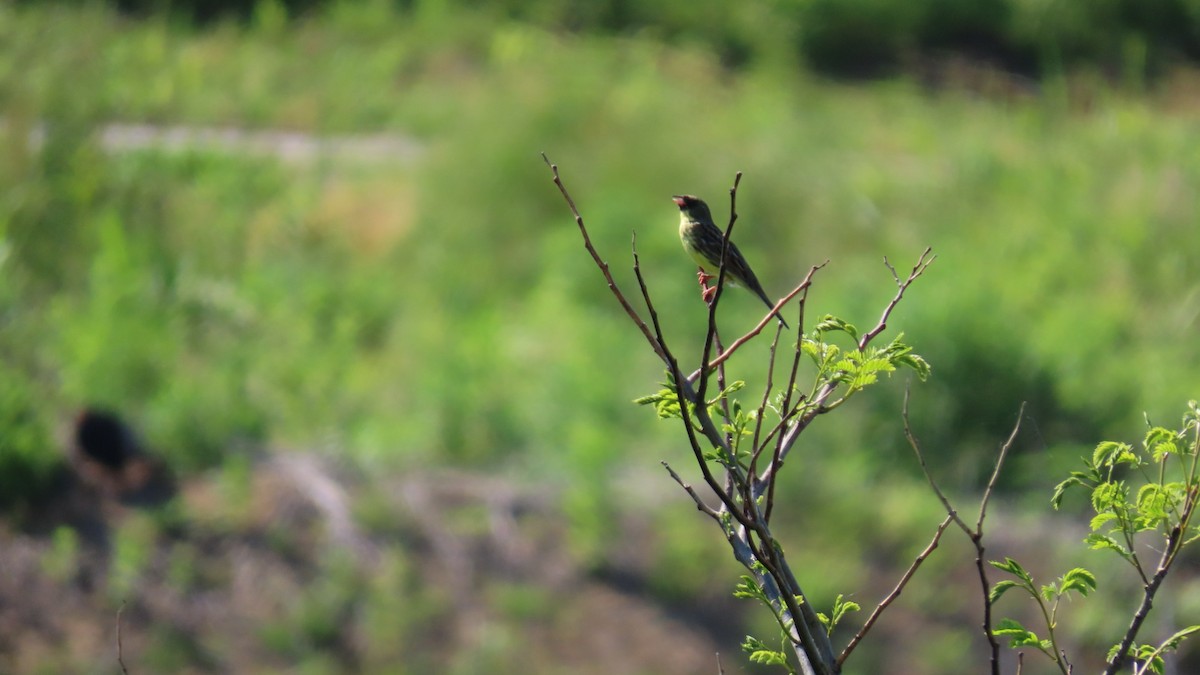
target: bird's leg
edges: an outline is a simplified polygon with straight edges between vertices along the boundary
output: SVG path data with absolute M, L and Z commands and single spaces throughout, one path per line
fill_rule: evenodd
M 716 275 L 707 274 L 702 267 L 698 267 L 698 272 L 697 276 L 702 292 L 702 299 L 707 304 L 711 304 L 717 290 L 716 286 L 710 287 L 707 285 L 709 280 L 716 278 Z

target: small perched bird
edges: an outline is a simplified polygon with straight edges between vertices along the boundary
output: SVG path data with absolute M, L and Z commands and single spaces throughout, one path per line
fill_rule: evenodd
M 707 288 L 707 280 L 719 274 L 724 234 L 714 223 L 708 206 L 704 201 L 692 195 L 677 195 L 672 198 L 680 210 L 680 222 L 679 233 L 684 248 L 700 267 L 699 275 L 705 301 L 710 301 L 717 288 Z M 773 308 L 774 304 L 766 294 L 753 271 L 735 244 L 729 241 L 726 259 L 726 283 L 733 286 L 741 285 L 753 292 L 765 302 L 768 307 Z M 776 312 L 776 317 L 786 329 L 789 324 Z

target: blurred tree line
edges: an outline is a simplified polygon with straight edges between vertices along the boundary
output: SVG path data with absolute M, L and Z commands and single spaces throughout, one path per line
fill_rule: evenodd
M 1151 76 L 1170 64 L 1200 59 L 1200 0 L 915 0 L 909 3 L 886 0 L 749 0 L 735 4 L 712 0 L 643 3 L 630 0 L 502 0 L 484 3 L 473 0 L 383 0 L 397 9 L 460 7 L 495 12 L 498 17 L 521 20 L 547 28 L 604 34 L 648 34 L 675 41 L 703 44 L 715 50 L 729 66 L 760 59 L 783 58 L 831 75 L 876 76 L 913 66 L 926 58 L 958 54 L 1030 76 L 1053 74 L 1070 67 L 1092 66 L 1114 76 Z M 260 12 L 299 17 L 345 0 L 108 0 L 127 14 L 167 13 L 198 24 L 227 19 L 248 20 Z

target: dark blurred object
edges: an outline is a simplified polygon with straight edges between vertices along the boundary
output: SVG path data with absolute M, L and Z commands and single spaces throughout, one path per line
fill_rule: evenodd
M 193 23 L 202 25 L 225 19 L 248 20 L 254 15 L 257 7 L 261 4 L 260 0 L 108 0 L 108 4 L 114 7 L 123 14 L 136 17 L 163 15 L 183 18 Z M 279 0 L 278 4 L 287 11 L 288 16 L 293 18 L 327 3 L 320 0 Z M 85 4 L 83 1 L 74 4 Z
M 808 0 L 804 2 L 683 0 L 642 3 L 620 0 L 446 0 L 447 9 L 482 12 L 499 20 L 523 21 L 551 30 L 607 35 L 650 32 L 667 40 L 702 45 L 718 56 L 723 64 L 734 67 L 777 52 L 776 44 L 790 45 L 791 54 L 821 73 L 850 78 L 891 76 L 909 71 L 914 61 L 947 55 L 966 58 L 1026 77 L 1056 76 L 1077 65 L 1095 66 L 1110 77 L 1126 77 L 1134 83 L 1163 73 L 1175 63 L 1200 60 L 1200 7 L 1192 0 L 1109 0 L 1104 2 L 996 0 Z M 107 4 L 129 17 L 166 17 L 199 26 L 230 20 L 251 24 L 276 25 L 279 18 L 290 20 L 321 13 L 334 4 L 331 0 L 107 0 Z M 413 11 L 416 0 L 391 0 L 396 12 Z
M 175 480 L 164 463 L 145 452 L 133 430 L 114 413 L 96 408 L 86 408 L 76 418 L 72 442 L 72 464 L 82 480 L 104 493 L 130 505 L 151 506 L 167 502 L 176 492 Z

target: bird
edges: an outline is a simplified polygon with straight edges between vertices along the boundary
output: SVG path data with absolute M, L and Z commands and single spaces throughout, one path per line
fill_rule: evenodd
M 679 234 L 684 248 L 699 266 L 700 285 L 705 289 L 702 296 L 709 303 L 716 291 L 715 287 L 707 288 L 707 280 L 719 274 L 724 234 L 714 223 L 709 207 L 704 201 L 693 195 L 676 195 L 671 198 L 680 210 Z M 736 245 L 731 240 L 727 247 L 726 266 L 726 283 L 732 286 L 743 286 L 758 296 L 770 308 L 774 309 L 774 304 L 765 292 L 755 274 Z M 785 329 L 789 327 L 787 323 L 777 311 L 775 316 Z
M 114 412 L 101 408 L 87 407 L 76 416 L 72 442 L 72 458 L 75 469 L 84 482 L 128 505 L 149 506 L 160 505 L 174 496 L 176 489 L 174 477 L 166 464 L 146 451 L 133 428 Z

